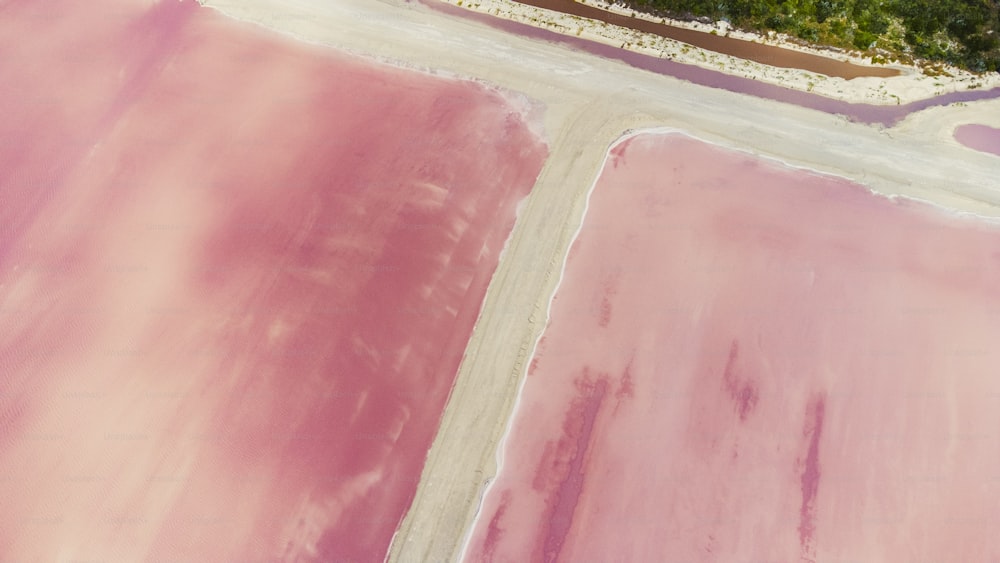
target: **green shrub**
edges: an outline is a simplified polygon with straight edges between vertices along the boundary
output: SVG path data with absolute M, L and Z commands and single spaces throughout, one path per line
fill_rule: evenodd
M 976 71 L 998 71 L 1000 62 L 1000 0 L 624 0 L 633 9 L 681 18 L 706 17 L 716 20 L 725 19 L 738 28 L 757 31 L 770 30 L 789 33 L 807 41 L 842 47 L 867 50 L 874 44 L 890 53 L 894 59 L 906 60 L 912 56 L 927 60 L 944 62 Z

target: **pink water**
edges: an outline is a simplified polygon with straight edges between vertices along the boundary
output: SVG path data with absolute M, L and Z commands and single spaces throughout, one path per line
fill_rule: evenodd
M 516 204 L 530 191 L 547 151 L 509 99 L 482 86 L 400 70 L 301 45 L 231 21 L 192 2 L 4 2 L 0 8 L 0 53 L 19 53 L 0 64 L 0 452 L 0 561 L 380 561 L 409 503 L 500 250 L 514 223 Z
M 487 494 L 466 556 L 467 561 L 987 561 L 999 558 L 1000 446 L 1000 360 L 995 343 L 1000 333 L 1000 228 L 954 217 L 922 205 L 888 201 L 846 181 L 787 168 L 678 135 L 645 134 L 615 145 L 598 181 L 521 396 L 499 474 Z
M 978 124 L 967 124 L 957 127 L 954 134 L 958 141 L 964 145 L 977 150 L 993 154 L 1000 156 L 1000 129 Z

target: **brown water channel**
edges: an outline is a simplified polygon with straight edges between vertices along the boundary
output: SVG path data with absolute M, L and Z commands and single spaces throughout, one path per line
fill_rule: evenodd
M 831 58 L 763 44 L 678 27 L 614 13 L 571 0 L 516 0 L 523 4 L 595 20 L 675 40 L 718 53 L 729 55 L 776 67 L 801 69 L 829 76 L 850 79 L 858 77 L 888 77 L 900 75 L 899 70 L 890 68 L 863 66 L 841 61 Z

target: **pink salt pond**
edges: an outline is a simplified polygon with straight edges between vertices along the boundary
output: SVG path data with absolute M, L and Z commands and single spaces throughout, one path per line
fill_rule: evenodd
M 999 558 L 1000 448 L 1000 351 L 1000 228 L 917 204 L 887 200 L 844 180 L 793 169 L 676 134 L 642 134 L 615 145 L 593 192 L 583 227 L 574 245 L 502 452 L 502 467 L 485 498 L 464 557 L 466 561 L 984 561 Z
M 954 133 L 955 137 L 961 144 L 979 151 L 988 153 L 1000 156 L 1000 129 L 980 124 L 967 124 L 957 127 Z
M 473 83 L 438 79 L 304 46 L 229 20 L 192 2 L 7 2 L 0 9 L 0 52 L 19 54 L 0 65 L 0 517 L 0 561 L 381 561 L 411 499 L 490 277 L 515 219 L 516 204 L 528 194 L 546 155 L 546 147 L 529 129 L 520 103 Z

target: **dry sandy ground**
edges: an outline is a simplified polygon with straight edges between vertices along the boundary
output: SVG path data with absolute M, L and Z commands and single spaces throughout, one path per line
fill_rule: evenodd
M 880 194 L 921 199 L 959 211 L 1000 217 L 996 158 L 963 147 L 949 138 L 955 123 L 972 121 L 981 115 L 1000 115 L 1000 100 L 926 110 L 891 129 L 863 126 L 833 115 L 679 81 L 550 44 L 514 37 L 478 24 L 448 18 L 413 4 L 364 0 L 210 0 L 204 3 L 232 16 L 291 33 L 300 38 L 436 72 L 470 77 L 523 93 L 546 104 L 545 128 L 552 152 L 534 190 L 522 208 L 519 219 L 491 285 L 412 507 L 395 539 L 391 559 L 398 561 L 454 561 L 487 483 L 496 471 L 496 445 L 504 432 L 531 351 L 546 322 L 547 308 L 558 281 L 567 250 L 583 217 L 587 195 L 597 175 L 608 147 L 627 130 L 665 126 L 695 133 L 702 139 L 859 181 Z

